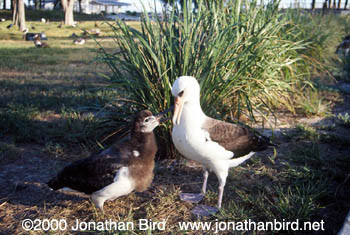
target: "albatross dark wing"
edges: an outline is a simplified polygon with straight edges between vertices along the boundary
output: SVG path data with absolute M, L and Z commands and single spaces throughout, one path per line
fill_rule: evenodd
M 211 140 L 212 141 L 216 142 L 227 150 L 232 151 L 235 155 L 235 157 L 245 155 L 253 151 L 253 152 L 265 150 L 270 144 L 269 138 L 264 136 L 260 135 L 249 128 L 248 127 L 237 124 L 230 123 L 218 120 L 212 118 L 208 118 L 204 123 L 202 127 L 205 131 L 207 131 Z
M 103 152 L 99 155 L 94 155 L 88 158 L 79 160 L 69 165 L 62 170 L 58 175 L 48 182 L 48 186 L 55 190 L 66 187 L 88 194 L 90 194 L 112 183 L 114 179 L 116 172 L 122 167 L 128 165 L 128 164 L 132 157 L 131 152 L 124 148 L 118 148 L 118 146 L 112 146 L 111 148 Z

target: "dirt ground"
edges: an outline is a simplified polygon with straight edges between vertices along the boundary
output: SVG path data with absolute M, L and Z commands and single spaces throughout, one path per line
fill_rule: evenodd
M 89 219 L 96 219 L 97 215 L 88 199 L 88 196 L 77 193 L 63 191 L 53 192 L 47 187 L 46 182 L 57 173 L 57 171 L 70 162 L 81 156 L 76 156 L 69 159 L 62 159 L 47 157 L 42 150 L 43 146 L 28 144 L 22 144 L 14 154 L 18 155 L 17 160 L 5 162 L 0 165 L 0 230 L 2 234 L 19 234 L 26 233 L 21 227 L 21 222 L 27 218 L 44 218 L 49 215 L 55 218 L 62 216 L 73 218 L 71 219 L 82 217 Z M 178 178 L 180 184 L 185 185 L 187 180 L 179 176 L 183 173 L 190 177 L 194 177 L 197 182 L 201 181 L 201 175 L 198 170 L 193 170 L 184 166 L 179 167 L 178 163 L 167 161 L 157 164 L 155 179 L 151 188 L 144 193 L 133 193 L 128 199 L 133 200 L 133 204 L 138 206 L 139 208 L 148 203 L 147 200 L 151 200 L 162 195 L 162 191 L 173 187 L 175 205 L 170 203 L 168 207 L 169 211 L 173 210 L 184 211 L 184 219 L 188 214 L 188 210 L 191 206 L 180 202 L 178 197 L 179 189 L 176 185 L 167 185 L 165 189 L 162 184 L 169 181 L 165 178 L 169 177 Z M 286 151 L 293 143 L 284 137 L 286 132 L 294 131 L 295 124 L 306 123 L 311 125 L 338 138 L 341 143 L 333 145 L 332 151 L 346 155 L 350 158 L 350 128 L 337 124 L 335 128 L 323 128 L 326 126 L 330 126 L 337 122 L 336 117 L 322 118 L 313 118 L 281 116 L 280 120 L 276 128 L 275 141 L 279 143 L 278 152 Z M 337 190 L 340 206 L 344 210 L 336 216 L 332 213 L 328 212 L 326 207 L 318 216 L 330 221 L 332 229 L 329 234 L 340 228 L 349 209 L 350 201 L 349 192 L 350 170 L 346 169 L 348 174 L 345 181 L 340 184 L 347 187 L 341 187 Z M 118 210 L 118 216 L 121 215 L 127 220 L 129 205 L 127 201 L 123 204 L 119 203 L 117 207 L 114 202 L 106 202 L 106 214 Z M 350 94 L 344 94 L 344 102 L 333 107 L 333 114 L 346 113 L 350 113 Z M 57 215 L 52 215 L 50 211 L 60 211 Z M 189 185 L 181 188 L 184 190 L 193 186 Z M 141 209 L 142 212 L 140 216 L 148 212 Z

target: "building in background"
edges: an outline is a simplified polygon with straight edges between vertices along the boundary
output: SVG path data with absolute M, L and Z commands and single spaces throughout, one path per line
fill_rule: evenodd
M 121 2 L 116 0 L 82 0 L 81 6 L 82 8 L 82 12 L 88 14 L 98 14 L 102 13 L 109 14 L 117 14 L 123 11 L 123 8 L 132 5 L 130 4 L 125 2 Z M 75 1 L 74 11 L 79 11 L 79 6 L 78 1 Z

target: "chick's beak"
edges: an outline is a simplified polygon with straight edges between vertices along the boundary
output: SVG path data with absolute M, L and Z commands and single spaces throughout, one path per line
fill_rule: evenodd
M 163 120 L 163 116 L 165 115 L 161 114 L 157 114 L 156 116 L 155 114 L 155 118 L 157 122 L 161 123 Z
M 170 119 L 171 118 L 165 117 L 167 113 L 168 113 L 173 110 L 173 106 L 171 106 L 171 107 L 164 111 L 155 115 L 154 115 L 157 121 L 160 123 L 164 122 Z
M 172 120 L 175 125 L 179 125 L 180 123 L 183 107 L 183 103 L 184 103 L 183 99 L 180 97 L 175 97 L 175 105 L 174 112 Z

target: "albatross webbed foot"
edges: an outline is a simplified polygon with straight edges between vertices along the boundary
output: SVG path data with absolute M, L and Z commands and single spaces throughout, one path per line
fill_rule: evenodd
M 187 193 L 181 193 L 180 196 L 180 200 L 189 202 L 194 203 L 199 203 L 204 197 L 204 195 L 203 194 Z

